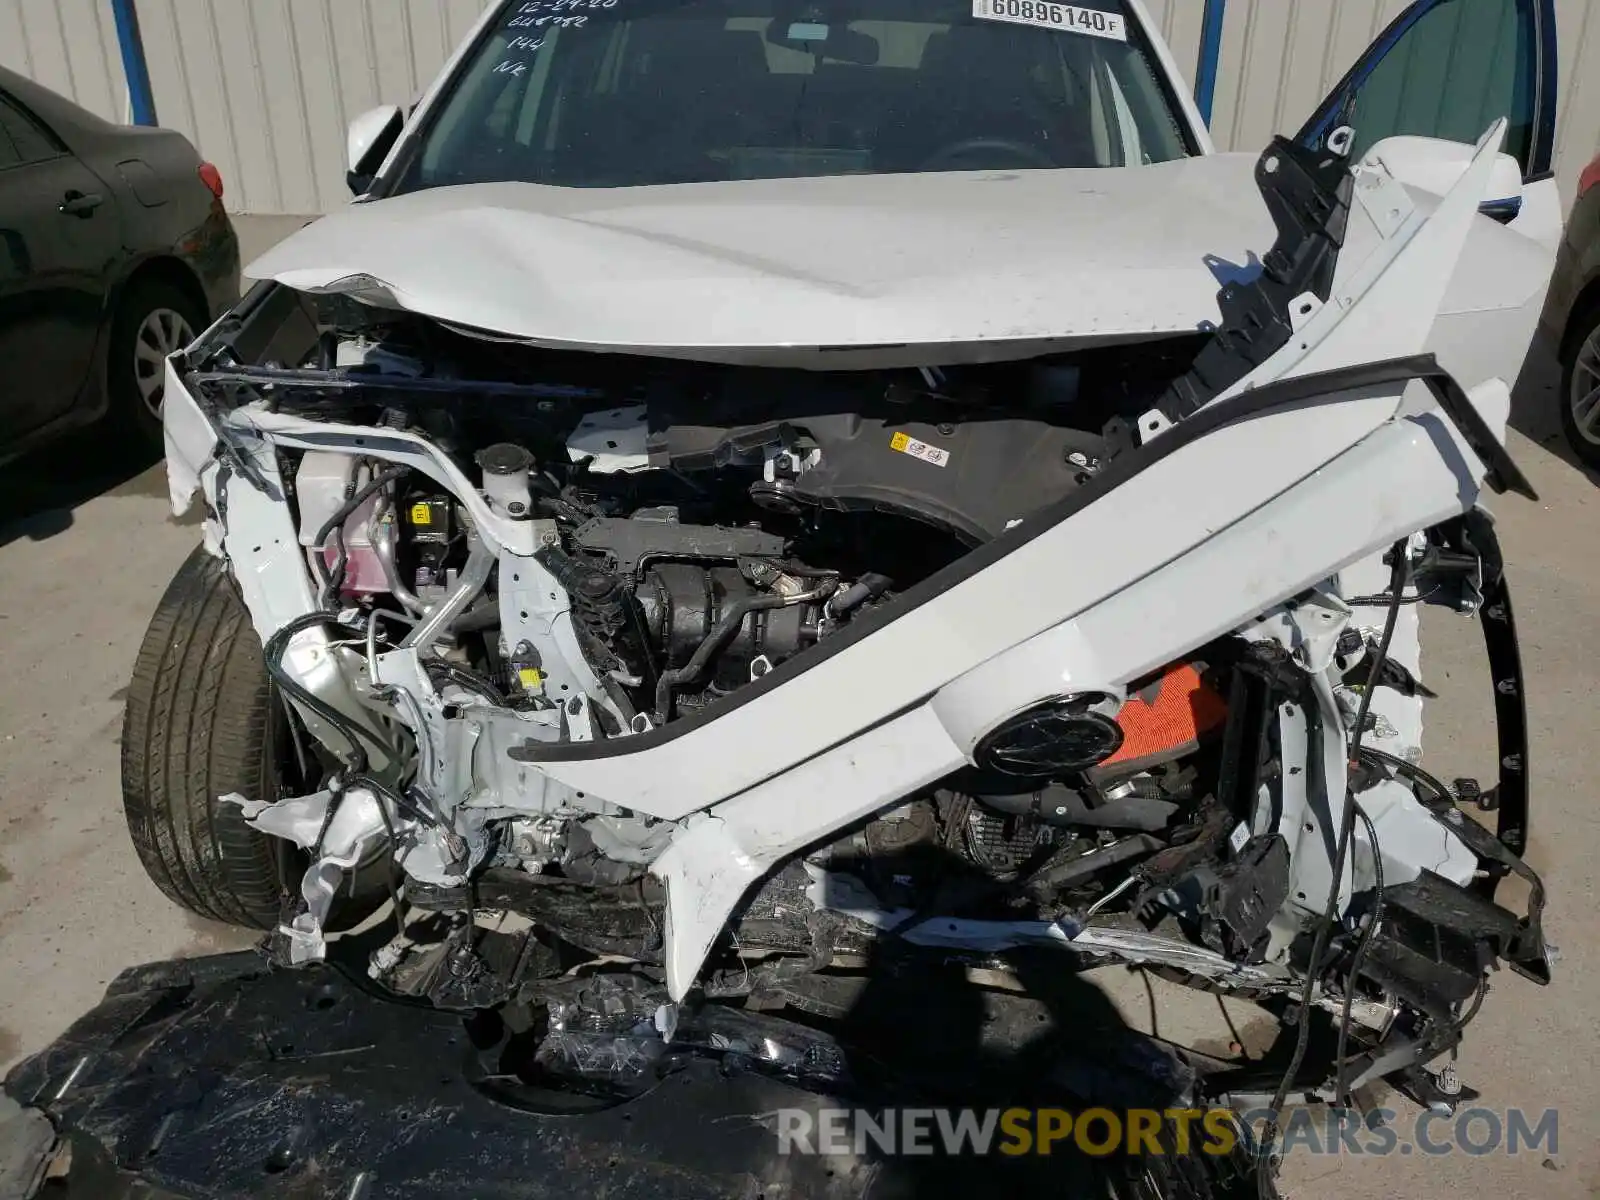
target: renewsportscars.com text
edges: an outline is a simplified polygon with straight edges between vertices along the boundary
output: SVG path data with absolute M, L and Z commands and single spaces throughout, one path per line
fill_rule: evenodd
M 1091 1156 L 1253 1153 L 1269 1115 L 1266 1110 L 1195 1109 L 1009 1109 L 969 1110 L 907 1108 L 875 1111 L 848 1109 L 779 1109 L 773 1116 L 780 1153 L 834 1155 L 1048 1155 L 1058 1152 Z M 1284 1155 L 1303 1154 L 1340 1156 L 1558 1154 L 1559 1122 L 1557 1110 L 1492 1109 L 1473 1106 L 1450 1114 L 1431 1111 L 1403 1114 L 1390 1109 L 1301 1108 L 1283 1115 L 1275 1148 Z

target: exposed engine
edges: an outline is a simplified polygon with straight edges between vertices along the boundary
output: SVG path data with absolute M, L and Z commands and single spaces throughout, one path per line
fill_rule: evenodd
M 725 1009 L 673 1024 L 691 996 L 838 1017 L 839 977 L 888 952 L 986 970 L 1032 948 L 1153 967 L 1192 985 L 1339 1014 L 1338 1054 L 1317 1078 L 1337 1096 L 1383 1075 L 1429 1098 L 1426 1064 L 1454 1046 L 1491 960 L 1547 980 L 1539 881 L 1520 859 L 1526 831 L 1520 700 L 1501 713 L 1500 837 L 1460 817 L 1457 794 L 1422 768 L 1417 604 L 1481 613 L 1500 697 L 1520 697 L 1520 675 L 1497 544 L 1475 489 L 1529 489 L 1482 418 L 1498 384 L 1472 400 L 1429 359 L 1397 359 L 1301 377 L 1292 369 L 1316 339 L 1284 317 L 1291 298 L 1327 294 L 1353 185 L 1340 159 L 1310 160 L 1280 141 L 1258 174 L 1283 236 L 1258 284 L 1223 289 L 1224 330 L 999 361 L 830 371 L 572 351 L 515 343 L 388 308 L 274 288 L 188 353 L 166 415 L 175 493 L 205 492 L 210 546 L 228 559 L 317 790 L 281 798 L 231 796 L 253 828 L 297 844 L 310 857 L 274 945 L 284 963 L 318 960 L 342 883 L 384 863 L 398 928 L 370 968 L 391 989 L 470 1010 L 533 1002 L 551 1022 L 538 1054 L 555 1075 L 615 1084 L 618 1059 L 677 1037 L 724 1038 Z M 1533 885 L 1524 919 L 1492 903 L 1493 882 L 1513 872 Z M 1366 328 L 1301 302 L 1326 347 Z M 1431 396 L 1426 437 L 1398 405 L 1412 382 Z M 532 922 L 509 942 L 478 927 L 488 913 Z M 1402 501 L 1371 481 L 1426 476 Z M 1223 396 L 1266 360 L 1283 374 Z
M 654 362 L 616 363 L 587 356 L 509 351 L 414 321 L 376 327 L 324 329 L 300 390 L 282 392 L 277 407 L 425 434 L 472 477 L 492 514 L 537 530 L 537 562 L 569 606 L 583 658 L 599 684 L 597 737 L 647 730 L 695 712 L 751 683 L 1091 479 L 1116 443 L 1104 431 L 1108 416 L 1146 404 L 1199 351 L 1199 339 L 1017 364 L 921 371 L 820 373 Z M 324 597 L 417 615 L 442 599 L 466 567 L 475 532 L 470 511 L 424 471 L 399 472 L 343 451 L 308 451 L 293 468 L 301 538 L 323 583 Z M 518 581 L 491 577 L 473 612 L 456 621 L 446 656 L 511 702 L 536 709 L 559 705 L 564 677 L 552 686 L 539 642 L 495 622 L 496 597 Z M 474 412 L 442 407 L 433 389 L 449 386 L 481 393 Z M 574 371 L 573 384 L 520 384 L 518 378 Z M 468 378 L 449 365 L 460 360 L 510 378 Z M 340 391 L 318 389 L 316 379 L 338 369 L 345 372 Z
M 471 508 L 429 474 L 343 451 L 309 450 L 290 461 L 300 540 L 325 605 L 372 629 L 372 646 L 413 644 L 404 627 L 438 628 L 420 665 L 444 696 L 519 712 L 536 738 L 602 740 L 638 735 L 715 708 L 791 661 L 822 650 L 832 637 L 1091 479 L 1118 443 L 1112 414 L 1148 403 L 1163 381 L 1193 359 L 1199 340 L 1022 364 L 840 375 L 639 361 L 623 376 L 525 388 L 514 378 L 562 367 L 592 371 L 592 357 L 503 351 L 418 321 L 352 330 L 324 325 L 299 389 L 280 391 L 276 408 L 429 437 L 475 480 L 489 513 L 534 533 L 528 575 L 485 563 Z M 996 893 L 1056 913 L 1093 894 L 1097 878 L 1168 844 L 1159 835 L 1194 819 L 1196 772 L 1165 769 L 1218 732 L 1225 706 L 1188 666 L 1148 686 L 1173 712 L 1203 690 L 1205 728 L 1181 720 L 1162 746 L 1093 712 L 1082 718 L 1106 744 L 1093 774 L 1047 766 L 965 771 L 814 857 L 862 875 L 882 898 L 923 904 L 952 870 L 1005 883 Z M 490 823 L 475 859 L 517 870 L 615 885 L 640 878 L 675 826 L 567 796 L 539 815 Z M 499 370 L 513 380 L 449 378 L 455 389 L 483 388 L 479 409 L 443 409 L 422 386 L 425 360 Z M 884 865 L 908 854 L 926 859 L 911 873 Z M 1124 720 L 1138 721 L 1150 706 L 1136 697 Z M 335 305 L 319 321 L 349 317 Z

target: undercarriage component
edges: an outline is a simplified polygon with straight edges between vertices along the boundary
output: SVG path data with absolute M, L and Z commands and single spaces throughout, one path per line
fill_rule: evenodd
M 1499 958 L 1514 958 L 1521 931 L 1514 915 L 1469 890 L 1427 873 L 1415 880 L 1383 891 L 1384 923 L 1363 961 L 1362 973 L 1382 991 L 1395 995 L 1444 1024 L 1480 989 L 1486 973 Z
M 1049 1156 L 989 1153 L 957 1155 L 821 1154 L 786 1151 L 773 1113 L 816 1130 L 829 1110 L 922 1107 L 988 1109 L 1023 1099 L 1075 1113 L 1100 1104 L 1169 1110 L 1204 1103 L 1203 1081 L 1165 1046 L 1112 1026 L 1069 1046 L 1061 1035 L 1106 1018 L 1054 992 L 1045 1000 L 951 984 L 950 974 L 896 973 L 853 995 L 861 1042 L 836 1042 L 805 1027 L 757 1012 L 708 1007 L 663 1042 L 647 988 L 584 981 L 553 994 L 549 1007 L 564 1032 L 582 1036 L 540 1059 L 526 1030 L 489 1012 L 468 1018 L 377 996 L 329 964 L 294 972 L 268 971 L 245 953 L 136 967 L 115 979 L 105 999 L 46 1050 L 12 1070 L 4 1086 L 47 1133 L 30 1142 L 38 1175 L 54 1162 L 49 1194 L 65 1200 L 241 1200 L 275 1189 L 312 1188 L 354 1198 L 399 1186 L 420 1200 L 501 1194 L 549 1197 L 617 1192 L 675 1200 L 748 1200 L 753 1189 L 822 1198 L 959 1196 L 999 1184 L 1020 1192 L 1108 1198 L 1142 1193 L 1166 1200 L 1253 1200 L 1276 1194 L 1239 1138 L 1230 1154 L 1178 1153 L 1172 1130 L 1160 1131 L 1161 1157 L 1088 1156 L 1062 1141 Z M 597 1087 L 588 1092 L 560 1087 L 545 1066 L 572 1067 L 580 1062 Z M 931 1071 L 927 1045 L 937 1036 L 939 1070 Z M 627 1067 L 626 1087 L 602 1068 Z M 218 1113 L 228 1113 L 227 1137 L 218 1138 Z
M 1287 843 L 1281 835 L 1274 833 L 1246 842 L 1232 863 L 1196 874 L 1195 880 L 1201 889 L 1202 937 L 1205 942 L 1230 957 L 1246 961 L 1258 961 L 1266 955 L 1268 926 L 1288 895 L 1290 884 L 1290 861 Z

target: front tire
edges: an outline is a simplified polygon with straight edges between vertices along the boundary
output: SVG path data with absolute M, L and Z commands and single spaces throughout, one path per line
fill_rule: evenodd
M 282 772 L 274 756 L 286 723 L 270 687 L 259 640 L 224 564 L 201 547 L 183 564 L 159 603 L 138 654 L 128 692 L 122 739 L 121 770 L 125 813 L 132 840 L 147 875 L 177 904 L 208 919 L 265 930 L 277 925 L 282 894 L 278 841 L 246 825 L 241 809 L 218 798 L 234 791 L 252 799 L 279 799 Z
M 1574 314 L 1561 349 L 1562 377 L 1560 396 L 1561 418 L 1566 437 L 1575 454 L 1590 467 L 1600 469 L 1600 300 L 1591 300 Z

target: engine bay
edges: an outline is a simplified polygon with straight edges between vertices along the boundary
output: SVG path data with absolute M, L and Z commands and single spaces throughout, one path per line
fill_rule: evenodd
M 725 1027 L 734 1009 L 776 1009 L 812 1026 L 840 1016 L 840 989 L 884 955 L 1005 972 L 1036 951 L 1145 967 L 1192 986 L 1270 1004 L 1288 1028 L 1320 1012 L 1337 1025 L 1337 1053 L 1309 1068 L 1305 1090 L 1338 1100 L 1381 1077 L 1427 1100 L 1439 1092 L 1425 1066 L 1455 1046 L 1496 959 L 1543 982 L 1542 886 L 1520 858 L 1528 822 L 1520 669 L 1495 529 L 1438 447 L 1475 464 L 1471 488 L 1529 490 L 1484 417 L 1505 390 L 1492 382 L 1470 397 L 1429 358 L 1386 359 L 1229 390 L 1267 363 L 1360 334 L 1358 293 L 1328 304 L 1352 186 L 1342 159 L 1311 162 L 1279 142 L 1257 174 L 1283 234 L 1256 284 L 1224 286 L 1221 328 L 1007 359 L 831 370 L 821 350 L 809 369 L 536 346 L 338 295 L 265 286 L 174 364 L 166 420 L 175 502 L 204 494 L 207 546 L 223 559 L 257 630 L 301 787 L 224 797 L 253 829 L 289 844 L 273 960 L 292 966 L 323 960 L 348 892 L 391 907 L 396 930 L 367 964 L 384 988 L 443 1007 L 547 1022 L 529 1071 L 611 1096 L 647 1085 L 667 1044 L 744 1045 L 790 1075 L 829 1060 L 806 1033 L 763 1043 Z M 1423 604 L 1479 616 L 1497 685 L 1502 775 L 1493 789 L 1447 785 L 1421 767 L 1423 684 L 1416 610 Z M 1495 884 L 1514 873 L 1532 886 L 1525 918 L 1492 902 Z M 1284 1097 L 1299 1080 L 1303 1043 L 1276 1088 L 1232 1079 L 1227 1094 Z M 1462 818 L 1459 803 L 1492 792 L 1499 832 Z M 1391 229 L 1373 255 L 1399 271 L 1408 244 Z M 1373 480 L 1423 479 L 1398 501 Z M 1412 383 L 1427 395 L 1418 417 L 1399 408 Z
M 917 371 L 828 373 L 635 359 L 631 362 L 487 345 L 414 317 L 397 326 L 320 327 L 315 355 L 260 392 L 274 411 L 421 434 L 473 476 L 494 515 L 538 528 L 537 563 L 570 596 L 583 656 L 604 687 L 597 737 L 653 728 L 717 702 L 1087 482 L 1117 448 L 1117 415 L 1141 412 L 1195 358 L 1199 337 L 1027 363 Z M 422 472 L 400 473 L 342 451 L 307 451 L 287 474 L 302 544 L 326 605 L 358 603 L 406 619 L 439 602 L 466 568 L 477 535 L 469 508 Z M 443 653 L 488 694 L 530 709 L 553 708 L 561 698 L 532 644 L 483 624 L 509 580 L 495 580 L 455 629 L 460 636 Z
M 1137 442 L 1129 427 L 1192 369 L 1209 342 L 1202 336 L 1013 363 L 837 373 L 606 357 L 497 345 L 416 317 L 375 316 L 345 300 L 276 294 L 278 345 L 300 333 L 296 366 L 203 364 L 187 380 L 200 402 L 370 432 L 329 448 L 277 449 L 275 458 L 317 610 L 267 641 L 268 664 L 288 698 L 315 701 L 285 667 L 287 633 L 326 629 L 349 662 L 359 705 L 402 712 L 422 750 L 331 720 L 350 749 L 325 758 L 331 785 L 298 814 L 300 826 L 337 832 L 341 789 L 366 788 L 403 826 L 366 831 L 399 840 L 410 902 L 425 911 L 469 911 L 483 888 L 571 948 L 663 966 L 664 891 L 650 872 L 685 822 L 544 782 L 515 796 L 484 754 L 535 766 L 564 751 L 658 737 L 704 721 L 799 669 L 934 577 L 960 575 L 964 558 L 1088 485 Z M 1304 754 L 1271 727 L 1278 703 L 1316 702 L 1278 625 L 1299 623 L 1311 596 L 1110 691 L 1035 705 L 989 733 L 965 766 L 809 850 L 752 893 L 700 982 L 712 994 L 748 996 L 805 978 L 884 933 L 974 956 L 1073 938 L 1089 954 L 1107 929 L 1106 957 L 1164 961 L 1177 975 L 1251 996 L 1287 992 L 1295 976 L 1283 959 L 1298 935 L 1285 812 L 1303 806 L 1284 755 Z M 1467 536 L 1440 528 L 1390 553 L 1400 591 L 1456 594 L 1480 561 Z M 1341 638 L 1325 652 L 1346 723 L 1361 709 L 1363 671 L 1379 648 L 1344 609 Z M 416 437 L 476 484 L 472 498 L 442 486 L 437 468 L 361 453 L 360 442 Z M 1403 711 L 1365 716 L 1378 745 L 1409 743 L 1420 686 L 1404 665 L 1384 664 Z M 326 906 L 289 927 L 289 959 L 319 957 Z M 1474 872 L 1467 846 L 1451 841 L 1423 870 L 1464 884 Z M 1409 787 L 1405 757 L 1377 749 L 1370 784 Z M 526 556 L 486 546 L 489 521 L 529 533 Z M 402 980 L 414 934 L 381 973 Z M 1302 922 L 1319 906 L 1301 893 Z
M 499 561 L 485 574 L 483 541 L 469 506 L 430 476 L 341 448 L 282 455 L 281 468 L 301 550 L 321 608 L 366 631 L 367 648 L 427 646 L 419 661 L 448 720 L 470 706 L 493 706 L 535 735 L 510 755 L 536 761 L 541 743 L 608 742 L 710 715 L 772 672 L 825 649 L 840 633 L 1089 481 L 1131 438 L 1125 427 L 1191 365 L 1206 341 L 1199 336 L 1023 362 L 935 369 L 832 373 L 639 359 L 619 361 L 488 343 L 421 318 L 381 319 L 346 301 L 295 296 L 294 320 L 276 317 L 280 346 L 303 320 L 317 335 L 295 367 L 192 375 L 198 397 L 221 405 L 252 396 L 266 411 L 424 437 L 471 476 L 492 515 L 535 531 L 526 578 Z M 1084 753 L 1092 774 L 1016 766 L 965 770 L 825 849 L 815 862 L 855 874 L 889 906 L 935 904 L 940 887 L 993 891 L 992 916 L 1019 909 L 1048 921 L 1094 895 L 1103 872 L 1203 835 L 1211 851 L 1234 825 L 1195 804 L 1213 781 L 1228 673 L 1186 662 L 1149 678 L 1118 721 L 1089 708 L 1078 719 L 1115 754 Z M 489 822 L 471 864 L 588 884 L 635 884 L 673 831 L 673 823 L 581 803 L 581 795 L 548 802 L 540 817 Z M 449 811 L 440 797 L 417 797 L 412 811 Z M 892 865 L 902 856 L 929 860 L 910 873 Z M 778 949 L 805 944 L 803 924 Z M 398 775 L 387 786 L 428 788 Z

